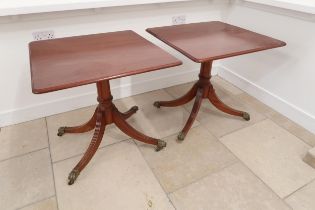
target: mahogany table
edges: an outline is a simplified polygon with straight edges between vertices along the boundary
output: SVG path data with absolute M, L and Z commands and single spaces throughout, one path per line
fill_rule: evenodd
M 113 105 L 109 80 L 117 78 L 180 65 L 183 63 L 166 52 L 132 31 L 115 32 L 66 38 L 33 42 L 29 44 L 30 59 L 32 83 L 32 91 L 36 94 L 45 93 L 88 84 L 92 83 L 96 83 L 98 98 L 98 105 L 92 118 L 86 123 L 82 125 L 74 127 L 61 127 L 58 131 L 58 137 L 66 133 L 80 133 L 89 131 L 95 129 L 93 137 L 90 144 L 83 157 L 70 173 L 68 179 L 68 184 L 72 185 L 80 173 L 92 158 L 99 146 L 102 140 L 106 126 L 112 123 L 116 124 L 118 128 L 131 137 L 135 139 L 149 144 L 156 145 L 156 151 L 160 150 L 167 145 L 165 141 L 149 137 L 136 130 L 125 121 L 138 110 L 137 106 L 132 107 L 129 111 L 122 113 Z
M 195 62 L 201 63 L 201 67 L 198 81 L 194 85 L 184 96 L 172 101 L 157 101 L 153 104 L 158 108 L 162 106 L 169 107 L 179 106 L 189 102 L 194 98 L 196 98 L 189 118 L 184 127 L 178 136 L 178 140 L 184 140 L 198 113 L 201 105 L 202 99 L 207 99 L 218 109 L 229 114 L 242 117 L 245 120 L 250 120 L 250 115 L 246 112 L 237 110 L 228 106 L 221 101 L 216 94 L 210 80 L 211 78 L 211 74 L 212 64 L 214 60 L 250 53 L 269 49 L 283 46 L 287 43 L 260 34 L 218 21 L 214 21 L 212 22 L 206 22 L 152 28 L 146 29 L 149 33 L 180 52 Z

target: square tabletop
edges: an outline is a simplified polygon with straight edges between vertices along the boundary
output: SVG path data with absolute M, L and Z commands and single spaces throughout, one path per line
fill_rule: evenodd
M 33 93 L 43 93 L 94 83 L 99 81 L 113 79 L 175 66 L 182 64 L 182 62 L 136 33 L 131 30 L 73 37 L 31 42 L 29 45 L 32 85 Z
M 287 43 L 251 31 L 218 21 L 214 21 L 210 22 L 205 22 L 170 26 L 151 28 L 147 29 L 148 32 L 154 36 L 180 52 L 195 62 L 203 62 L 220 59 L 233 56 L 255 52 L 278 47 L 285 46 Z

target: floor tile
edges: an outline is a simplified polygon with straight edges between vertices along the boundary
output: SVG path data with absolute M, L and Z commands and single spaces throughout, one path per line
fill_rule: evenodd
M 312 133 L 294 122 L 290 120 L 286 117 L 278 113 L 273 114 L 275 115 L 270 116 L 271 121 L 272 120 L 279 125 L 287 130 L 291 133 L 299 138 L 309 145 L 313 147 L 315 147 L 315 134 Z
M 49 152 L 47 148 L 42 150 L 38 151 L 21 156 L 8 160 L 0 162 L 0 199 L 1 209 L 15 209 L 26 205 L 49 197 L 54 195 L 54 190 L 53 177 L 51 167 L 51 162 Z
M 136 95 L 129 97 L 124 98 L 116 100 L 114 100 L 115 105 L 117 106 L 119 110 L 123 110 L 122 109 L 126 110 L 133 106 L 137 106 L 141 109 L 142 106 L 145 105 L 149 104 L 153 106 L 153 103 L 158 100 L 169 100 L 173 99 L 171 95 L 166 92 L 166 91 L 162 89 L 160 90 L 152 91 L 141 94 Z
M 148 163 L 159 180 L 165 191 L 170 192 L 174 191 L 199 179 L 209 174 L 219 170 L 235 162 L 236 160 L 234 156 L 230 153 L 222 143 L 202 127 L 198 126 L 190 130 L 189 133 L 183 142 L 178 143 L 176 140 L 176 135 L 171 136 L 164 139 L 167 143 L 167 147 L 160 151 L 155 153 L 153 153 L 151 148 L 146 145 L 141 145 L 140 149 Z
M 139 95 L 118 100 L 115 103 L 119 109 L 126 109 L 126 107 L 130 107 L 136 104 L 139 106 L 139 110 L 137 113 L 127 120 L 130 125 L 146 135 L 157 138 L 161 138 L 180 132 L 184 126 L 190 114 L 182 107 L 165 107 L 157 108 L 153 106 L 153 103 L 158 100 L 173 100 L 174 98 L 169 94 L 163 90 L 159 90 Z M 193 125 L 193 127 L 199 124 L 197 121 Z
M 270 120 L 265 120 L 254 125 L 235 132 L 225 136 L 220 139 L 238 158 L 242 161 L 259 177 L 282 198 L 293 192 L 315 178 L 315 170 L 302 161 L 302 159 L 310 147 L 293 135 Z
M 254 109 L 258 112 L 264 115 L 275 122 L 276 123 L 287 130 L 294 135 L 303 140 L 303 141 L 311 146 L 315 147 L 315 135 L 304 128 L 300 126 L 281 114 L 274 110 L 270 107 L 263 103 L 246 93 L 244 93 L 236 96 L 238 99 Z
M 241 128 L 245 127 L 254 123 L 261 120 L 265 119 L 265 116 L 255 111 L 255 110 L 234 98 L 231 97 L 235 94 L 242 93 L 241 90 L 237 90 L 237 88 L 227 82 L 216 76 L 217 77 L 213 77 L 214 83 L 214 87 L 219 98 L 228 105 L 236 109 L 248 112 L 251 116 L 251 120 L 249 122 L 239 117 L 232 116 L 224 113 L 215 108 L 207 99 L 203 99 L 202 105 L 197 117 L 197 120 L 213 133 L 217 137 L 221 137 L 221 136 Z M 181 85 L 171 87 L 166 89 L 166 91 L 176 98 L 183 95 L 193 86 L 194 82 Z M 190 113 L 193 106 L 194 100 L 184 106 L 186 110 Z
M 252 108 L 256 111 L 266 116 L 267 117 L 269 117 L 273 115 L 277 112 L 267 105 L 263 103 L 262 102 L 246 93 L 243 93 L 236 96 L 235 97 L 236 99 Z
M 174 97 L 174 98 L 178 98 L 186 94 L 193 86 L 197 81 L 195 81 L 193 82 L 187 83 L 175 86 L 170 87 L 165 89 L 167 93 L 168 93 Z M 217 95 L 222 98 L 224 98 L 229 97 L 229 96 L 228 92 L 223 90 L 221 86 L 216 83 L 217 84 L 213 84 L 213 85 L 216 90 Z
M 315 147 L 311 148 L 310 148 L 305 156 L 304 155 L 303 161 L 308 164 L 315 169 Z
M 54 162 L 61 160 L 80 154 L 84 153 L 88 147 L 93 135 L 93 131 L 85 133 L 73 134 L 66 134 L 61 137 L 57 136 L 57 131 L 60 126 L 74 126 L 82 124 L 86 122 L 90 119 L 94 112 L 95 106 L 89 107 L 48 117 L 47 118 L 47 122 L 52 159 Z M 117 142 L 130 138 L 126 135 L 121 132 L 116 126 L 112 124 L 106 127 L 105 133 L 102 142 L 100 146 L 101 147 Z
M 42 201 L 36 203 L 28 206 L 21 209 L 19 210 L 58 210 L 57 205 L 56 199 L 55 197 L 51 197 L 53 198 L 46 199 Z
M 304 187 L 288 197 L 285 201 L 294 209 L 292 210 L 314 210 L 315 208 L 315 199 L 314 201 L 315 193 L 315 181 L 313 181 L 313 182 Z
M 289 210 L 290 208 L 275 194 L 255 176 L 244 166 L 239 163 L 232 165 L 217 173 L 212 174 L 194 183 L 171 194 L 170 197 L 176 208 L 182 210 Z
M 232 98 L 226 98 L 221 101 L 232 107 L 239 110 L 248 112 L 250 115 L 250 121 L 246 121 L 241 117 L 233 116 L 222 112 L 214 107 L 208 100 L 204 100 L 201 107 L 197 117 L 197 120 L 204 126 L 212 133 L 217 137 L 220 137 L 227 134 L 237 130 L 251 125 L 266 118 L 265 116 L 257 112 L 252 108 Z M 189 111 L 192 108 L 188 108 Z
M 181 131 L 189 117 L 189 113 L 183 108 L 179 107 L 162 107 L 158 109 L 150 104 L 142 106 L 140 110 L 131 118 L 128 121 L 132 126 L 141 132 L 152 137 L 159 138 L 163 138 L 170 135 L 177 134 Z M 199 125 L 199 121 L 195 121 L 192 127 Z
M 47 134 L 46 123 L 44 118 L 35 120 L 15 125 L 5 127 L 1 128 L 0 135 L 0 140 L 1 144 L 0 151 L 0 160 L 7 159 L 16 156 L 24 154 L 44 148 L 48 146 L 48 139 Z
M 244 93 L 243 91 L 232 84 L 228 82 L 219 76 L 216 76 L 212 77 L 211 81 L 215 88 L 218 87 L 219 87 L 227 91 L 229 94 L 236 95 Z
M 99 149 L 95 156 L 78 178 L 74 185 L 68 186 L 66 180 L 68 174 L 72 168 L 78 161 L 79 157 L 68 159 L 54 164 L 54 169 L 55 175 L 58 204 L 60 210 L 101 209 L 111 210 L 124 209 L 135 209 L 162 210 L 174 209 L 162 188 L 147 165 L 136 145 L 130 140 Z M 156 153 L 152 149 L 151 153 Z

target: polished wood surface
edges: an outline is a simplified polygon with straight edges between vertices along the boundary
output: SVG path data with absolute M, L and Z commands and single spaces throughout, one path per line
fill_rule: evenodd
M 68 176 L 68 184 L 72 185 L 82 171 L 93 157 L 97 150 L 103 138 L 105 131 L 107 125 L 114 124 L 123 132 L 132 138 L 142 142 L 156 146 L 156 151 L 160 150 L 166 146 L 166 142 L 145 135 L 136 130 L 125 121 L 138 111 L 138 106 L 131 107 L 126 113 L 121 113 L 112 102 L 113 98 L 111 94 L 109 79 L 132 75 L 174 66 L 182 64 L 180 61 L 161 49 L 132 31 L 122 31 L 103 34 L 99 34 L 33 42 L 29 44 L 32 82 L 33 93 L 44 93 L 74 87 L 91 83 L 96 83 L 98 98 L 97 96 L 98 105 L 93 115 L 89 121 L 81 125 L 73 127 L 59 127 L 57 135 L 62 136 L 67 133 L 82 133 L 94 130 L 94 134 L 91 140 L 91 142 L 84 155 Z
M 99 81 L 117 78 L 180 65 L 180 61 L 134 32 L 132 31 L 115 32 L 99 34 L 80 36 L 33 42 L 29 44 L 30 59 L 33 93 L 44 93 L 74 87 L 94 83 Z
M 208 22 L 187 24 L 152 28 L 147 29 L 148 32 L 154 36 L 182 53 L 192 60 L 199 63 L 214 60 L 250 53 L 278 47 L 285 46 L 285 42 L 247 30 L 242 28 L 218 21 L 214 21 Z
M 158 108 L 163 106 L 168 107 L 173 107 L 183 105 L 196 98 L 190 115 L 183 129 L 178 135 L 178 140 L 182 141 L 186 136 L 197 116 L 203 99 L 207 99 L 211 103 L 219 110 L 228 114 L 241 117 L 245 120 L 250 120 L 249 113 L 232 108 L 219 99 L 211 82 L 211 76 L 212 64 L 214 60 L 265 50 L 273 48 L 285 46 L 285 42 L 278 40 L 244 29 L 218 21 L 208 22 L 159 27 L 147 29 L 148 32 L 185 55 L 193 61 L 201 63 L 199 79 L 187 93 L 179 98 L 171 101 L 157 101 L 153 104 Z

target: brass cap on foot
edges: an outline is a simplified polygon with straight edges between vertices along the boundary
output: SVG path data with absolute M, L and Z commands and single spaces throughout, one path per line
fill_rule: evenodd
M 65 132 L 66 127 L 60 127 L 58 130 L 57 136 L 58 134 L 58 136 L 62 136 L 66 133 Z
M 139 110 L 139 107 L 137 106 L 133 106 L 131 109 L 136 112 L 137 111 Z
M 162 140 L 158 140 L 157 147 L 156 146 L 156 151 L 160 151 L 161 150 L 165 147 L 166 147 L 167 143 L 166 142 Z
M 243 117 L 242 115 L 243 119 L 246 119 L 244 120 L 248 121 L 250 120 L 250 116 L 249 113 L 245 112 L 243 112 Z
M 81 173 L 77 170 L 72 170 L 69 175 L 68 178 L 68 185 L 72 185 L 75 181 L 79 175 Z
M 177 138 L 179 141 L 183 141 L 184 140 L 186 135 L 184 134 L 186 133 L 180 132 L 177 137 Z
M 153 105 L 157 108 L 160 108 L 160 102 L 159 101 L 156 101 L 156 103 L 155 101 Z

